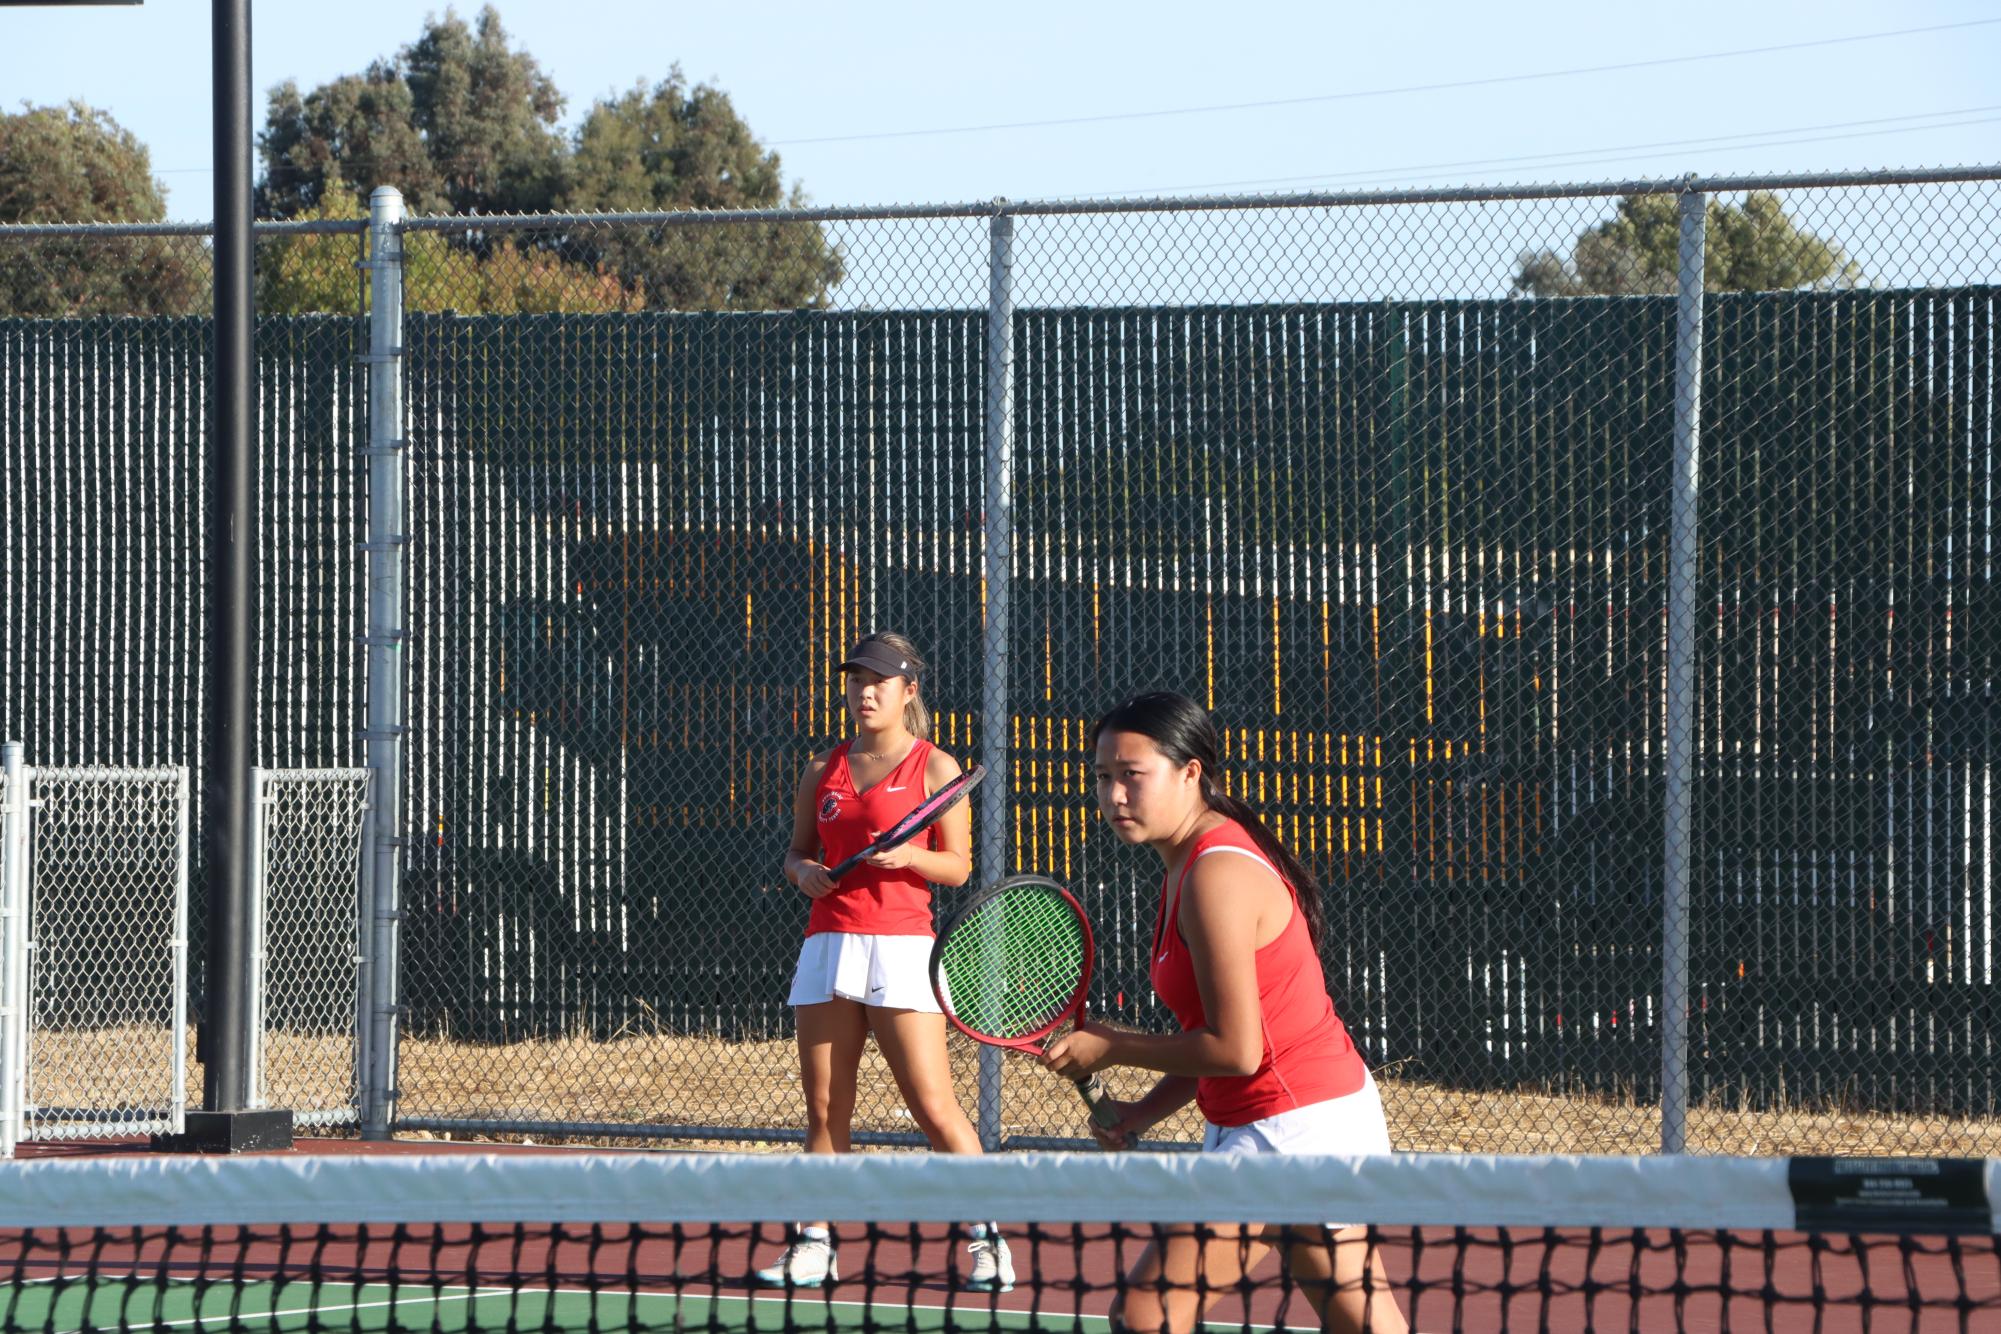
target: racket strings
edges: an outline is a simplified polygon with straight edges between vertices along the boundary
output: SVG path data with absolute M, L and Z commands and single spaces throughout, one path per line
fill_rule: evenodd
M 1070 1007 L 1083 980 L 1087 951 L 1084 927 L 1066 901 L 1054 894 L 1009 892 L 982 905 L 957 924 L 941 948 L 940 969 L 954 1014 L 969 1028 L 996 1038 L 1019 1038 L 1050 1026 Z

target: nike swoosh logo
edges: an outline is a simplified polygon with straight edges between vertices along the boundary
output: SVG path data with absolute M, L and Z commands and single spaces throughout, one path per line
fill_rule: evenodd
M 886 791 L 894 793 L 895 792 L 899 792 L 907 789 L 908 785 L 904 785 L 902 786 L 891 786 L 886 788 Z
M 1168 953 L 1164 953 L 1159 956 L 1157 962 L 1165 962 L 1168 958 Z

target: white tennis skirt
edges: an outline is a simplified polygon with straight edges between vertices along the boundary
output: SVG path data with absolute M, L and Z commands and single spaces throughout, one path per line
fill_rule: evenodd
M 1205 1122 L 1204 1151 L 1225 1154 L 1375 1154 L 1392 1152 L 1383 1105 L 1372 1077 L 1366 1074 L 1362 1087 L 1348 1095 L 1290 1109 L 1243 1125 L 1224 1127 Z
M 804 938 L 787 1004 L 794 1006 L 821 1004 L 838 997 L 875 1007 L 937 1013 L 941 1011 L 931 988 L 927 967 L 934 938 L 930 936 L 822 932 Z

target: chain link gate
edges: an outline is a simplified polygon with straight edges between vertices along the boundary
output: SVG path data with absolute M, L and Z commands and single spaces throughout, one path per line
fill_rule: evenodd
M 250 1106 L 287 1108 L 300 1128 L 353 1125 L 359 1119 L 368 1062 L 368 1007 L 372 913 L 367 856 L 372 774 L 368 769 L 274 771 L 254 770 L 253 860 L 249 880 L 253 901 Z
M 87 1140 L 181 1131 L 186 1108 L 187 1054 L 188 777 L 185 768 L 25 767 L 15 746 L 7 747 L 5 964 L 9 1065 L 4 1069 L 9 1147 L 20 1140 Z
M 190 792 L 185 768 L 27 767 L 10 745 L 0 808 L 5 821 L 0 843 L 0 1092 L 0 1157 L 20 1142 L 117 1138 L 182 1130 L 193 1047 L 187 949 Z M 254 843 L 252 1104 L 290 1107 L 301 1127 L 353 1126 L 360 1117 L 368 1059 L 368 985 L 373 916 L 364 860 L 372 772 L 353 770 L 255 771 Z

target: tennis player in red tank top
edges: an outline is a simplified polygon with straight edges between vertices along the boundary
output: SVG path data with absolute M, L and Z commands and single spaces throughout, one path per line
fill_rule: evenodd
M 871 1031 L 918 1127 L 937 1151 L 980 1154 L 980 1138 L 957 1102 L 947 1055 L 946 1022 L 931 990 L 927 960 L 933 937 L 930 885 L 961 886 L 971 874 L 970 812 L 962 802 L 921 837 L 873 856 L 836 882 L 827 869 L 857 851 L 961 772 L 958 762 L 925 739 L 930 725 L 921 693 L 922 662 L 912 642 L 900 635 L 876 632 L 860 640 L 840 664 L 854 737 L 808 761 L 795 791 L 793 831 L 783 873 L 813 902 L 791 990 L 807 1116 L 806 1153 L 850 1153 L 860 1062 Z M 753 1274 L 768 1286 L 817 1287 L 838 1277 L 830 1236 L 823 1222 L 797 1228 L 778 1262 Z M 1007 1245 L 991 1224 L 974 1227 L 964 1286 L 977 1291 L 1011 1288 L 1014 1274 Z
M 1172 1035 L 1135 1034 L 1089 1020 L 1045 1049 L 1043 1064 L 1073 1080 L 1115 1064 L 1157 1070 L 1163 1077 L 1137 1102 L 1114 1102 L 1120 1124 L 1093 1132 L 1105 1148 L 1126 1149 L 1147 1129 L 1194 1099 L 1207 1121 L 1204 1149 L 1222 1153 L 1370 1153 L 1391 1151 L 1382 1107 L 1371 1078 L 1328 996 L 1317 950 L 1321 919 L 1317 886 L 1310 872 L 1268 831 L 1252 808 L 1221 789 L 1218 733 L 1207 711 L 1185 696 L 1161 691 L 1131 698 L 1102 717 L 1093 731 L 1099 806 L 1121 841 L 1152 847 L 1165 866 L 1150 966 L 1155 989 L 1183 1029 Z M 1327 1330 L 1406 1330 L 1383 1265 L 1362 1228 L 1338 1229 L 1331 1249 L 1322 1230 L 1207 1225 L 1202 1229 L 1171 1229 L 1136 1261 L 1113 1326 L 1131 1331 L 1192 1330 L 1208 1306 L 1276 1246 L 1286 1246 L 1292 1277 L 1310 1286 Z

